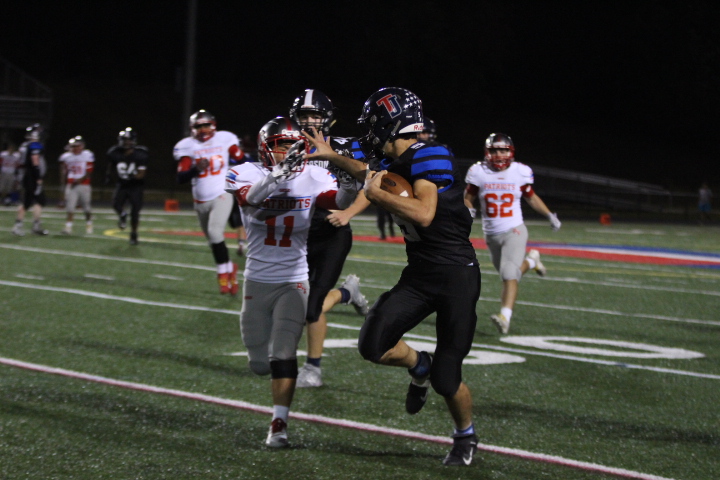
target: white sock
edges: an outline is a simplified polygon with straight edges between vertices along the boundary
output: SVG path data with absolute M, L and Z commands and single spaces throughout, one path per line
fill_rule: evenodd
M 231 273 L 233 270 L 234 265 L 232 261 L 228 261 L 226 264 L 226 268 L 228 273 Z
M 505 316 L 505 317 L 509 322 L 512 316 L 512 309 L 506 307 L 502 307 L 500 313 Z
M 66 222 L 65 226 L 68 230 L 72 229 L 73 223 L 74 222 Z
M 535 268 L 536 266 L 536 261 L 532 259 L 527 257 L 526 256 L 525 261 L 527 261 L 529 266 L 529 270 L 531 270 Z
M 273 419 L 278 418 L 280 418 L 287 423 L 288 418 L 289 414 L 289 407 L 278 405 L 273 405 Z
M 221 264 L 217 264 L 217 273 L 220 274 L 224 274 L 228 273 L 227 264 L 228 263 L 225 263 Z

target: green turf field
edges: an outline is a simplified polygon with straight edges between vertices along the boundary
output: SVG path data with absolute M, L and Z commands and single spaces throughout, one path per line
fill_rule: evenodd
M 200 235 L 193 212 L 144 211 L 138 247 L 130 246 L 109 209 L 98 209 L 94 235 L 84 235 L 83 221 L 76 222 L 74 237 L 60 236 L 65 214 L 51 207 L 44 215 L 49 237 L 10 235 L 15 210 L 0 208 L 0 358 L 0 460 L 0 479 L 284 479 L 472 478 L 509 480 L 627 478 L 718 479 L 720 470 L 720 270 L 543 255 L 548 277 L 524 277 L 509 336 L 501 339 L 487 317 L 499 309 L 500 281 L 485 250 L 479 250 L 483 281 L 474 348 L 463 374 L 473 393 L 475 424 L 484 449 L 467 469 L 442 467 L 441 460 L 449 447 L 432 439 L 449 437 L 452 426 L 442 398 L 433 393 L 423 411 L 414 417 L 403 412 L 408 376 L 403 370 L 377 366 L 362 360 L 353 345 L 362 320 L 350 306 L 339 306 L 331 313 L 324 369 L 324 388 L 297 390 L 293 412 L 321 416 L 313 420 L 290 419 L 290 450 L 270 451 L 263 444 L 271 417 L 258 411 L 270 406 L 269 382 L 250 373 L 237 325 L 241 299 L 218 295 L 211 253 Z M 543 222 L 529 222 L 530 241 L 653 247 L 720 254 L 720 228 L 681 225 L 613 224 L 566 221 L 556 234 Z M 356 240 L 343 272 L 360 276 L 362 290 L 371 301 L 395 283 L 405 260 L 403 245 Z M 429 317 L 406 339 L 433 346 L 434 317 Z M 355 234 L 376 236 L 374 216 L 354 221 Z M 52 368 L 103 377 L 93 381 L 50 373 Z M 589 471 L 588 463 L 619 471 L 614 475 Z M 132 382 L 144 392 L 111 385 L 112 381 Z M 12 360 L 38 366 L 41 372 L 6 364 Z M 361 422 L 378 428 L 370 432 L 340 421 Z M 222 402 L 247 402 L 248 410 L 223 406 Z M 153 386 L 173 390 L 176 396 L 147 391 Z M 206 395 L 201 398 L 180 398 L 184 393 Z M 481 237 L 480 223 L 475 224 L 474 237 Z

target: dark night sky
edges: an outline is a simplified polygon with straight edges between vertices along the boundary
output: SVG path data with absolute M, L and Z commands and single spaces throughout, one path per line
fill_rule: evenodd
M 402 2 L 224 2 L 199 0 L 198 15 L 196 90 L 194 109 L 205 108 L 216 114 L 221 128 L 254 135 L 265 120 L 286 113 L 293 99 L 309 86 L 326 92 L 339 108 L 338 135 L 358 135 L 355 122 L 365 98 L 382 86 L 403 86 L 423 98 L 425 114 L 438 123 L 440 140 L 449 144 L 460 158 L 480 157 L 482 141 L 492 130 L 508 133 L 515 139 L 519 160 L 662 184 L 671 188 L 695 188 L 704 178 L 720 188 L 720 147 L 717 140 L 720 106 L 720 12 L 716 1 L 596 2 L 487 1 L 467 2 L 430 1 Z M 65 138 L 82 133 L 96 154 L 113 144 L 116 132 L 129 124 L 137 128 L 158 162 L 166 162 L 172 172 L 171 147 L 181 137 L 182 95 L 176 86 L 185 58 L 186 2 L 130 2 L 110 1 L 38 2 L 33 0 L 5 5 L 3 27 L 0 31 L 0 55 L 55 89 L 55 113 L 48 148 L 61 148 Z

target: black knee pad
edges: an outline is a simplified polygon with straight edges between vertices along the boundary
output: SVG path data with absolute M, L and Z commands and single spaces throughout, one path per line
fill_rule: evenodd
M 372 310 L 368 315 L 365 323 L 361 329 L 358 341 L 358 351 L 364 359 L 377 364 L 385 351 L 380 351 L 378 343 L 373 337 L 368 326 L 372 320 Z
M 364 359 L 378 364 L 380 359 L 390 348 L 394 347 L 394 344 L 386 345 L 387 342 L 383 340 L 380 328 L 376 327 L 381 321 L 377 313 L 377 308 L 381 306 L 389 296 L 390 292 L 385 292 L 378 298 L 376 302 L 370 310 L 360 331 L 358 342 L 358 351 Z
M 367 341 L 367 336 L 362 335 L 362 330 L 360 337 L 358 341 L 358 350 L 362 357 L 366 360 L 368 360 L 374 363 L 378 363 L 380 358 L 382 357 L 382 354 L 378 354 L 377 350 L 373 344 L 373 342 Z
M 436 393 L 444 397 L 448 398 L 453 397 L 458 390 L 460 385 L 460 381 L 454 381 L 448 377 L 443 375 L 439 375 L 435 377 L 431 377 L 431 384 Z
M 453 397 L 457 392 L 461 384 L 462 372 L 462 356 L 447 353 L 440 357 L 436 353 L 431 367 L 430 382 L 435 392 L 444 397 Z
M 291 360 L 271 360 L 270 362 L 271 378 L 275 379 L 288 378 L 297 378 L 298 374 L 298 363 L 296 358 Z

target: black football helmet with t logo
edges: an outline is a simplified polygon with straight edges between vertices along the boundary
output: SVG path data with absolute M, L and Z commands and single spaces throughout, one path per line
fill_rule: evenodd
M 392 87 L 381 89 L 369 97 L 364 104 L 358 123 L 365 132 L 365 136 L 360 138 L 360 142 L 370 147 L 379 156 L 383 155 L 382 149 L 385 144 L 403 134 L 421 133 L 424 127 L 422 107 L 422 101 L 413 93 L 403 88 Z

